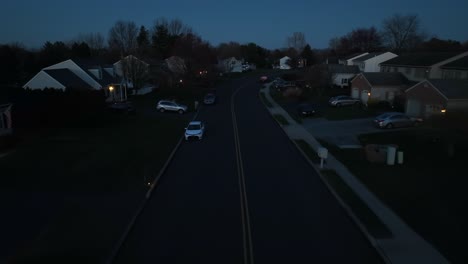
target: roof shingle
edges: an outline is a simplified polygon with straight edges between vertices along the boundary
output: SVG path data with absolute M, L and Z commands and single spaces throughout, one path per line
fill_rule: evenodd
M 381 65 L 407 66 L 412 66 L 427 67 L 443 61 L 455 56 L 459 54 L 458 52 L 435 52 L 431 53 L 418 53 L 404 54 L 381 63 Z
M 371 85 L 388 86 L 399 86 L 408 85 L 409 83 L 408 79 L 401 73 L 399 72 L 365 72 L 361 74 L 368 80 Z
M 437 89 L 449 99 L 468 99 L 468 80 L 459 80 L 439 79 L 431 79 L 427 81 L 429 82 Z
M 84 81 L 79 77 L 68 69 L 47 69 L 49 70 L 44 70 L 46 73 L 66 87 L 68 88 L 85 89 L 94 89 L 89 84 Z

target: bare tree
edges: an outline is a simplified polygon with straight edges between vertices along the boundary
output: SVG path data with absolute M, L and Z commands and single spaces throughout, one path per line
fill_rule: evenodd
M 427 37 L 425 35 L 420 28 L 421 27 L 419 17 L 413 14 L 409 15 L 404 15 L 396 14 L 391 17 L 384 20 L 382 24 L 382 36 L 385 43 L 387 47 L 395 51 L 409 50 L 413 48 Z
M 290 48 L 295 48 L 298 53 L 302 52 L 303 49 L 307 43 L 306 42 L 304 33 L 300 32 L 294 32 L 292 36 L 287 37 L 287 47 Z
M 174 19 L 170 21 L 167 26 L 169 34 L 174 36 L 178 36 L 185 35 L 193 33 L 193 31 L 190 27 L 186 25 L 179 19 Z
M 110 48 L 119 50 L 122 56 L 124 56 L 134 52 L 137 46 L 137 42 L 138 28 L 134 22 L 124 21 L 119 20 L 115 24 L 109 31 L 109 38 L 108 40 Z
M 224 59 L 232 57 L 240 58 L 241 56 L 241 47 L 239 43 L 235 42 L 230 42 L 228 43 L 222 43 L 217 47 L 217 51 L 218 55 L 221 59 Z
M 126 57 L 121 60 L 121 68 L 123 77 L 125 82 L 130 81 L 133 85 L 133 89 L 134 87 L 136 93 L 140 88 L 142 88 L 145 83 L 148 79 L 149 69 L 149 65 L 146 63 L 131 55 Z
M 104 49 L 104 41 L 105 43 L 104 37 L 101 33 L 97 32 L 93 33 L 79 34 L 75 41 L 76 42 L 80 43 L 82 42 L 86 43 L 89 47 L 91 51 L 92 55 L 98 55 L 100 51 Z

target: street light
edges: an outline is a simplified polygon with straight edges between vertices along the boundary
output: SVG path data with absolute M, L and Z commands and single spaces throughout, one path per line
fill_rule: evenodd
M 114 88 L 113 86 L 110 86 L 109 89 L 110 92 L 113 92 Z

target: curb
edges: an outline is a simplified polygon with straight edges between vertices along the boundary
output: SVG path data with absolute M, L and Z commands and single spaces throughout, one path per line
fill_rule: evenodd
M 114 247 L 111 252 L 110 256 L 106 259 L 105 264 L 112 264 L 114 260 L 118 254 L 121 248 L 135 224 L 137 219 L 141 214 L 147 202 L 151 197 L 152 192 L 156 188 L 159 181 L 163 174 L 164 174 L 180 146 L 183 141 L 184 136 L 181 137 L 169 156 L 162 168 L 160 170 L 158 174 L 150 185 L 150 189 L 146 192 L 145 197 L 139 206 L 126 227 L 123 233 Z M 198 109 L 192 120 L 196 119 L 200 111 L 201 107 L 198 107 Z
M 375 238 L 370 234 L 362 223 L 359 219 L 354 213 L 351 209 L 342 199 L 324 177 L 321 173 L 319 168 L 313 163 L 297 144 L 293 139 L 291 139 L 285 130 L 283 125 L 278 122 L 272 115 L 272 113 L 262 100 L 260 100 L 276 124 L 280 127 L 283 132 L 287 137 L 299 151 L 302 156 L 317 173 L 322 182 L 323 182 L 329 191 L 334 197 L 352 220 L 358 227 L 363 235 L 367 238 L 371 245 L 376 251 L 384 262 L 387 264 L 391 264 L 393 263 L 390 259 L 380 247 L 377 242 Z M 267 98 L 274 106 L 282 108 L 276 102 L 272 102 Z M 265 89 L 269 92 L 269 87 Z M 261 89 L 258 93 L 262 93 Z

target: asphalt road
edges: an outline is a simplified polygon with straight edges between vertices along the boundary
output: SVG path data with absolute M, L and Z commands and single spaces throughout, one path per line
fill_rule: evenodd
M 207 136 L 200 142 L 184 142 L 179 149 L 117 256 L 114 263 L 312 263 L 382 263 L 377 254 L 326 188 L 317 175 L 270 116 L 259 100 L 257 78 L 235 80 L 218 87 L 218 105 L 203 107 L 197 119 L 206 122 Z M 231 102 L 233 92 L 235 96 Z

